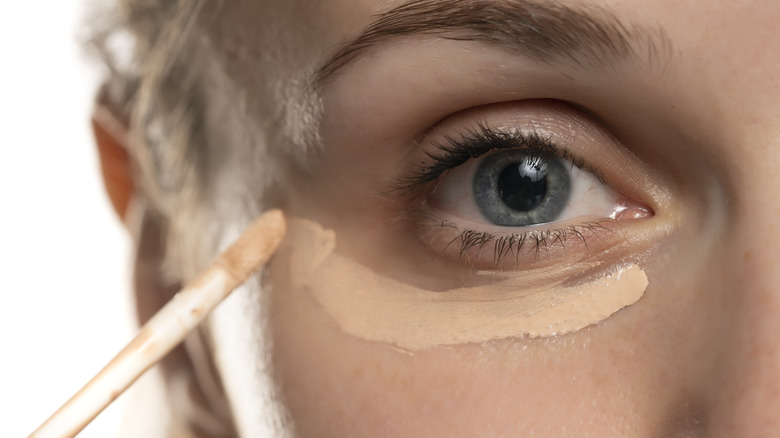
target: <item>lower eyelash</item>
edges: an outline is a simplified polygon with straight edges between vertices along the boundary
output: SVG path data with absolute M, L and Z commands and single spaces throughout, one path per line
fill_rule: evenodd
M 459 262 L 468 262 L 471 257 L 470 253 L 475 249 L 481 254 L 485 247 L 492 244 L 493 262 L 497 267 L 502 265 L 507 256 L 514 255 L 516 267 L 520 262 L 521 251 L 525 248 L 529 254 L 533 252 L 536 261 L 539 257 L 541 252 L 549 251 L 551 247 L 558 244 L 565 248 L 569 239 L 577 239 L 587 248 L 589 238 L 602 233 L 613 231 L 606 226 L 612 220 L 602 219 L 555 229 L 531 230 L 521 233 L 508 234 L 473 230 L 464 230 L 449 242 L 441 252 L 442 254 L 450 247 L 455 244 L 459 244 Z M 451 226 L 453 225 L 442 222 L 441 226 Z

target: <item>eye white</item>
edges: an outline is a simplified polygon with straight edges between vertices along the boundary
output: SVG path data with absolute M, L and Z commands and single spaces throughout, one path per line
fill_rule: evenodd
M 480 210 L 475 200 L 473 183 L 477 169 L 485 157 L 480 157 L 469 161 L 446 173 L 441 177 L 437 185 L 427 199 L 427 204 L 448 219 L 465 221 L 490 227 L 505 229 L 515 227 L 501 227 L 493 224 Z M 609 218 L 619 206 L 620 195 L 613 189 L 602 182 L 592 173 L 578 168 L 569 162 L 564 162 L 565 167 L 569 173 L 570 181 L 570 195 L 567 204 L 555 220 L 546 224 L 566 221 L 577 218 Z

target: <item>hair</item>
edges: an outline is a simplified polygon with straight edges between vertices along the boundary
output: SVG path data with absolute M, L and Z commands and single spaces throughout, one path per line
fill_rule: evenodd
M 104 97 L 128 126 L 127 146 L 131 159 L 136 187 L 148 213 L 152 213 L 166 230 L 170 253 L 185 254 L 183 235 L 192 228 L 192 221 L 200 216 L 193 211 L 204 194 L 203 159 L 205 148 L 203 132 L 204 104 L 197 84 L 199 79 L 191 65 L 198 52 L 194 42 L 198 17 L 204 2 L 200 0 L 117 0 L 110 11 L 95 11 L 100 26 L 93 29 L 89 39 L 89 46 L 94 49 L 102 60 L 108 73 L 102 92 Z M 181 262 L 167 263 L 167 268 L 180 271 Z
M 139 269 L 151 269 L 165 284 L 180 281 L 205 256 L 202 239 L 188 240 L 182 237 L 207 220 L 197 213 L 206 184 L 203 159 L 206 148 L 203 132 L 204 106 L 192 64 L 197 55 L 195 40 L 198 18 L 203 6 L 203 0 L 115 0 L 110 10 L 94 10 L 98 26 L 91 28 L 87 44 L 102 60 L 107 72 L 100 98 L 113 109 L 129 129 L 126 146 L 129 152 L 138 199 L 142 199 L 146 218 L 139 218 L 142 228 L 153 222 L 154 235 L 167 241 L 138 244 L 160 248 L 164 266 L 136 267 L 136 282 Z M 173 401 L 167 422 L 150 427 L 163 427 L 170 436 L 235 436 L 228 404 L 217 384 L 207 383 L 215 379 L 192 365 L 184 366 L 179 352 L 162 361 L 160 369 L 165 380 L 165 399 Z M 192 346 L 203 344 L 202 337 L 198 331 L 188 341 L 187 354 L 192 355 Z M 191 361 L 211 362 L 202 355 Z M 141 309 L 137 311 L 142 320 L 149 317 Z
M 279 29 L 265 29 L 268 43 L 258 49 L 259 71 L 252 72 L 256 81 L 265 84 L 257 96 L 248 96 L 240 83 L 232 83 L 230 51 L 247 42 L 240 40 L 223 41 L 217 17 L 223 8 L 222 2 L 208 2 L 204 0 L 115 0 L 114 10 L 100 15 L 114 18 L 97 20 L 106 24 L 94 32 L 90 39 L 107 68 L 108 76 L 104 90 L 112 106 L 125 115 L 129 125 L 128 147 L 140 196 L 162 222 L 167 236 L 166 266 L 177 279 L 190 278 L 209 261 L 225 237 L 225 228 L 245 226 L 261 209 L 275 203 L 266 195 L 282 183 L 287 168 L 299 166 L 308 167 L 320 143 L 317 128 L 322 105 L 308 80 L 312 72 L 305 71 L 294 77 L 278 72 L 279 57 L 285 55 Z M 222 81 L 232 98 L 229 118 L 225 118 L 208 95 L 216 82 Z M 228 140 L 216 137 L 223 131 L 234 132 L 238 129 L 248 131 Z
M 168 213 L 180 203 L 182 196 L 191 195 L 185 191 L 197 185 L 197 180 L 193 174 L 197 171 L 199 155 L 202 149 L 198 134 L 202 126 L 203 106 L 199 99 L 195 84 L 197 80 L 184 60 L 183 54 L 191 55 L 193 50 L 191 41 L 195 22 L 202 3 L 198 0 L 118 0 L 118 5 L 106 27 L 97 29 L 91 40 L 109 71 L 105 90 L 112 105 L 121 111 L 130 128 L 128 145 L 144 192 L 161 212 Z
M 223 3 L 203 0 L 114 0 L 110 10 L 95 11 L 97 28 L 92 29 L 88 44 L 102 60 L 108 72 L 101 96 L 128 126 L 127 146 L 133 168 L 135 189 L 144 204 L 145 223 L 154 222 L 154 236 L 165 240 L 156 257 L 163 257 L 163 267 L 155 259 L 149 268 L 169 283 L 188 281 L 209 262 L 219 247 L 258 214 L 260 209 L 275 202 L 266 194 L 284 175 L 280 160 L 287 159 L 286 164 L 305 164 L 314 145 L 319 144 L 316 132 L 319 102 L 299 77 L 285 77 L 271 68 L 279 51 L 262 56 L 260 68 L 265 88 L 258 92 L 260 102 L 250 104 L 241 83 L 231 84 L 230 44 L 240 44 L 244 41 L 220 41 L 214 17 Z M 199 365 L 212 361 L 211 351 L 194 358 L 192 345 L 207 344 L 194 350 L 210 351 L 210 338 L 205 327 L 186 347 L 192 364 L 182 373 L 181 364 L 165 358 L 162 370 L 177 368 L 165 377 L 168 400 L 187 394 L 183 399 L 193 398 L 192 379 L 203 397 L 195 397 L 215 415 L 209 415 L 202 409 L 191 409 L 181 403 L 172 403 L 171 428 L 218 431 L 208 436 L 235 436 L 233 418 L 213 364 L 206 367 L 213 372 L 199 372 Z M 249 132 L 222 139 L 217 131 L 234 133 L 244 127 Z M 226 116 L 215 100 L 223 100 L 230 111 Z M 219 99 L 210 99 L 207 94 L 215 88 L 221 93 Z M 277 45 L 277 41 L 268 37 L 269 44 Z M 182 374 L 187 385 L 180 384 Z

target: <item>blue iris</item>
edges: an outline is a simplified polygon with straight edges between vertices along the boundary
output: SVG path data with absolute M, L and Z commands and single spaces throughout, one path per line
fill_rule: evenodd
M 473 183 L 473 189 L 476 202 L 484 217 L 495 225 L 516 227 L 541 224 L 555 221 L 567 205 L 571 189 L 571 183 L 568 171 L 560 159 L 549 156 L 529 154 L 528 150 L 516 149 L 488 155 L 477 168 Z

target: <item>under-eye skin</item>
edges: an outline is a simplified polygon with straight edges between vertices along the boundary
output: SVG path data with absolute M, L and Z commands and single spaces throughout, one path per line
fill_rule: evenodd
M 604 242 L 620 239 L 625 219 L 643 219 L 654 215 L 653 209 L 643 203 L 630 199 L 605 183 L 596 163 L 590 163 L 570 153 L 565 147 L 555 144 L 550 136 L 518 129 L 509 131 L 495 130 L 483 123 L 459 136 L 447 137 L 444 143 L 436 145 L 436 153 L 427 153 L 431 161 L 411 175 L 399 181 L 395 190 L 410 193 L 420 204 L 416 220 L 428 247 L 438 252 L 440 258 L 456 254 L 459 261 L 485 268 L 514 268 L 537 263 L 542 257 L 573 244 L 582 252 L 604 247 Z M 583 203 L 584 198 L 585 207 L 571 209 L 571 204 Z

